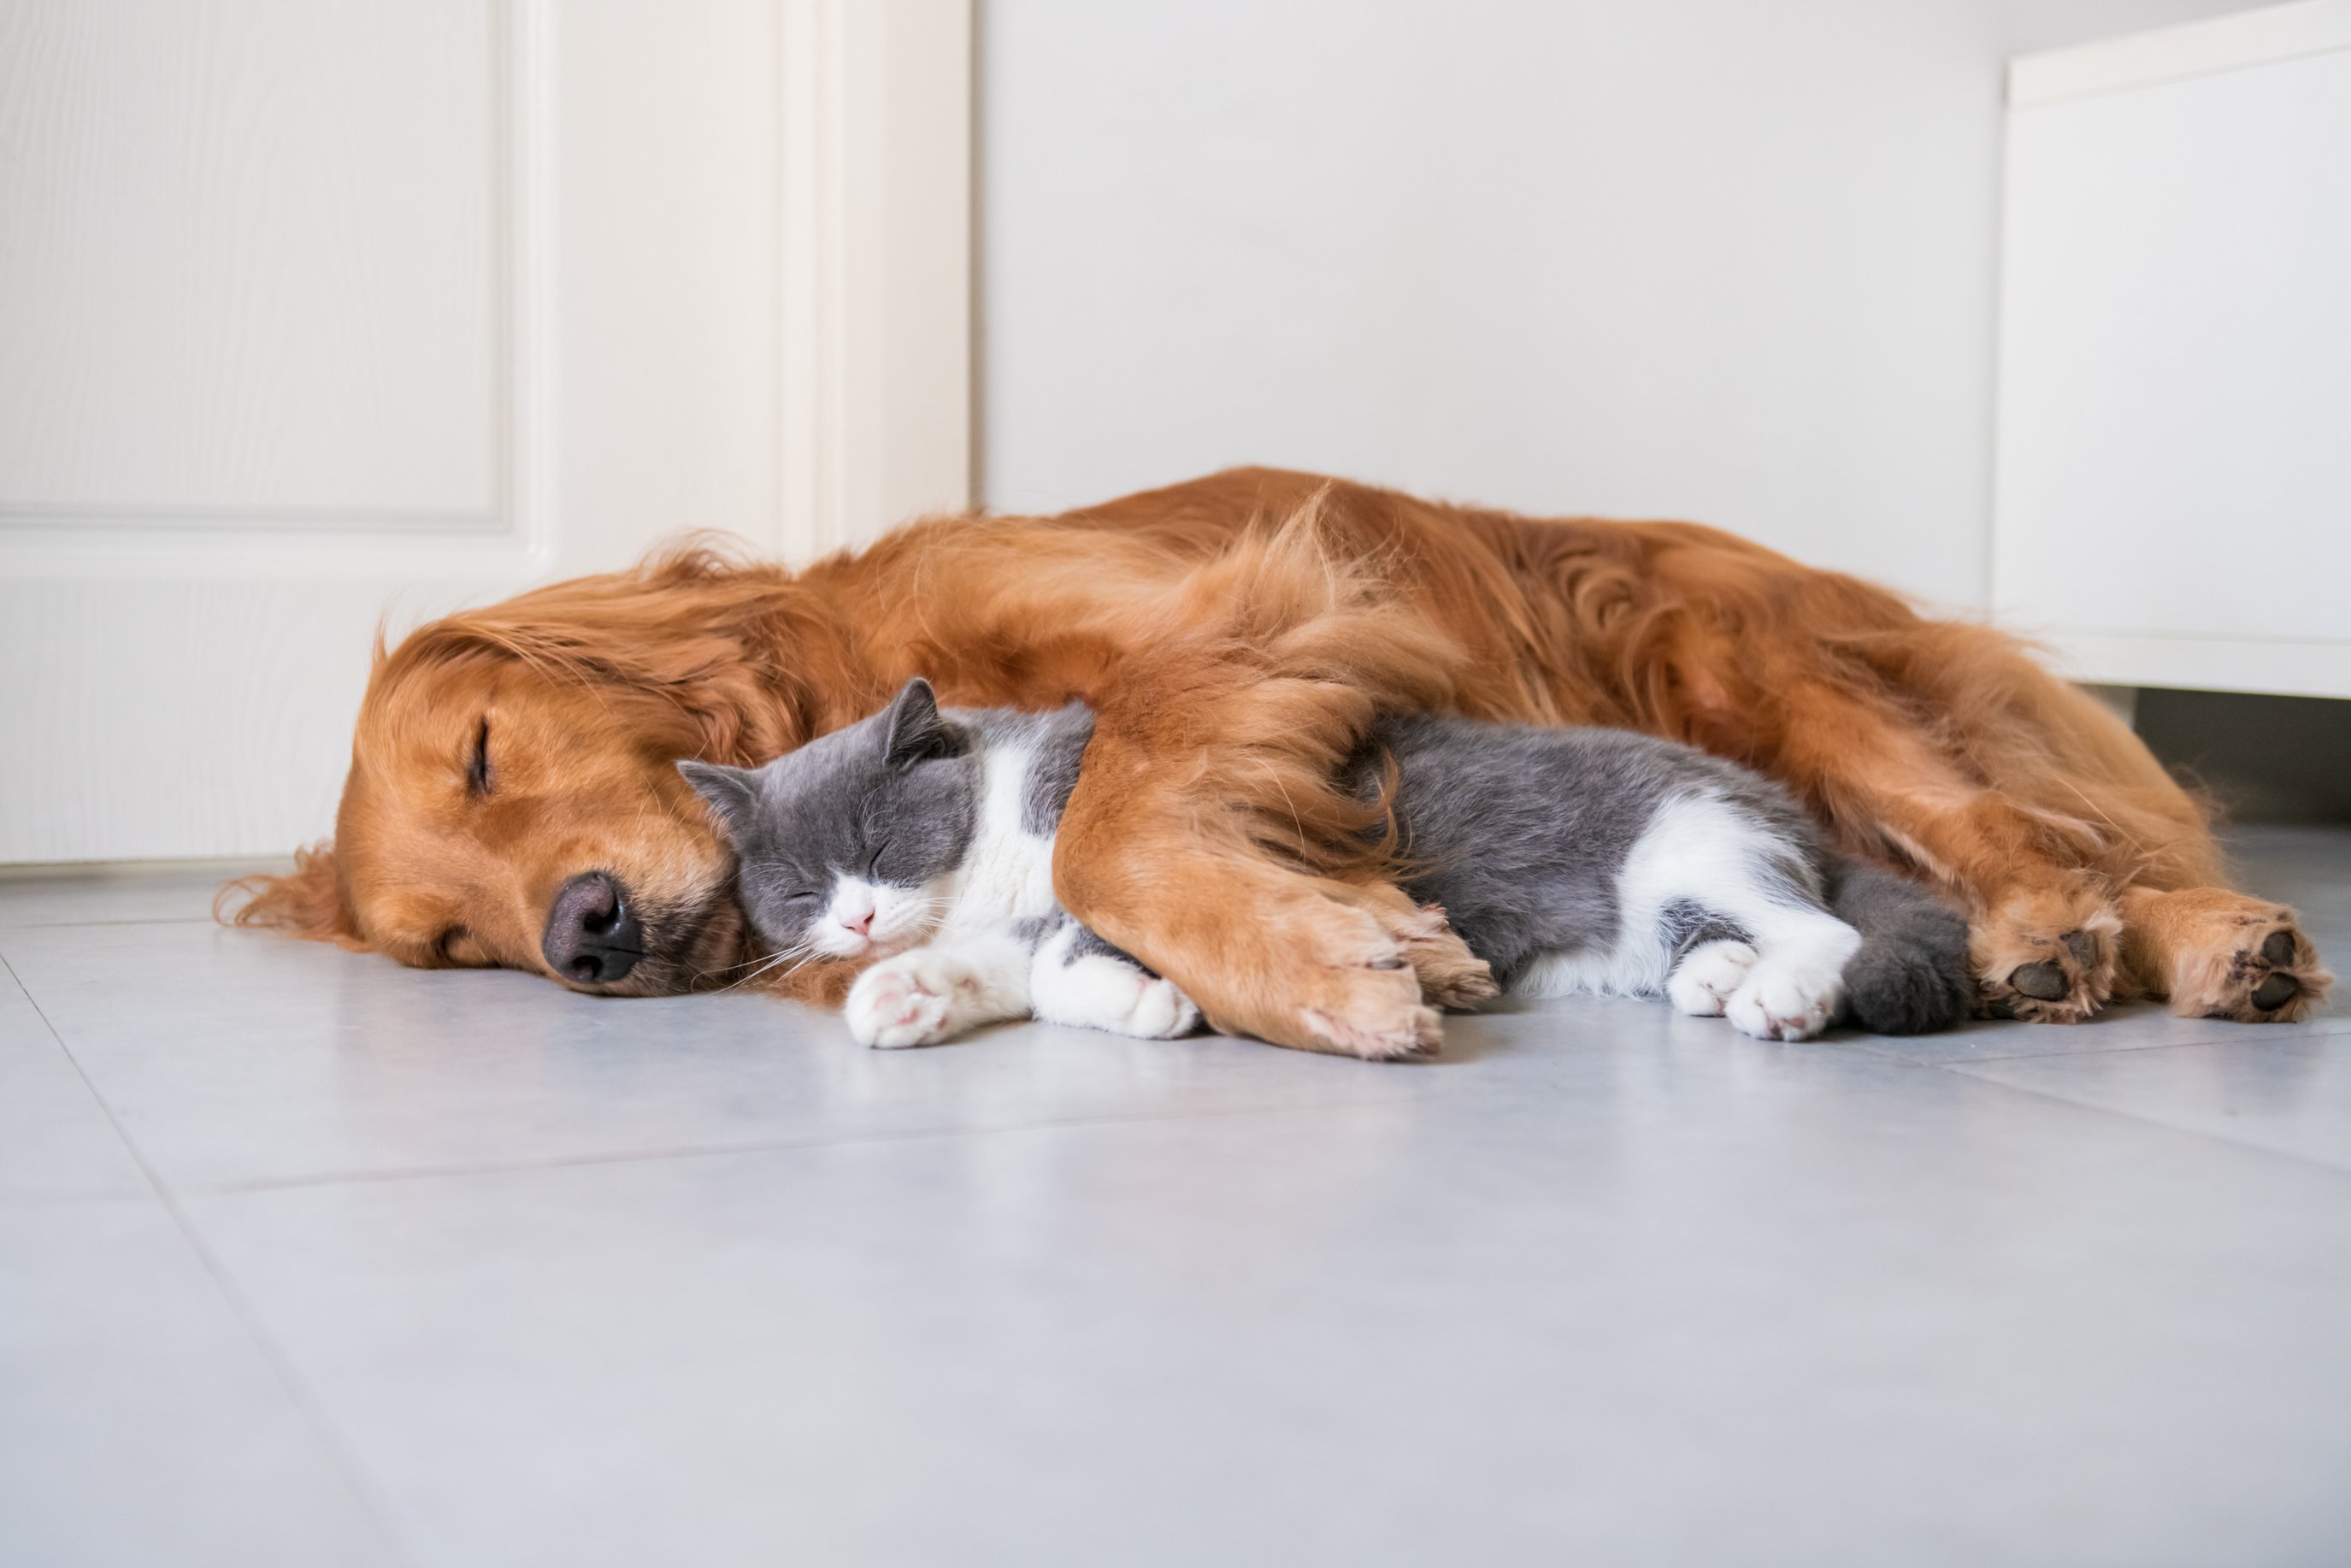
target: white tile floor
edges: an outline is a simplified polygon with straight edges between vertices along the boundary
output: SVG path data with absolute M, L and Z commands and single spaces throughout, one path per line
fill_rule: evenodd
M 1213 1039 L 1159 1044 L 1029 1027 L 928 1052 L 861 1051 L 833 1019 L 747 997 L 597 1003 L 517 976 L 434 974 L 212 926 L 208 869 L 0 885 L 0 1564 L 438 1564 L 1952 1563 L 2251 1564 L 2351 1563 L 2351 1010 L 2279 1030 L 2126 1013 L 2073 1030 L 1989 1024 L 1930 1040 L 1763 1045 L 1644 1004 L 1562 1002 L 1455 1022 L 1446 1063 L 1376 1068 Z M 2339 966 L 2351 967 L 2351 832 L 2268 830 L 2244 841 L 2250 883 L 2299 903 Z

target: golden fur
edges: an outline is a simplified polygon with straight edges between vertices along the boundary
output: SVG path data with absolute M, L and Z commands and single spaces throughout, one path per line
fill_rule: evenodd
M 2298 932 L 2291 964 L 2262 956 L 2292 912 L 2227 892 L 2203 812 L 2118 721 L 1988 628 L 1922 618 L 1894 594 L 1694 524 L 1537 520 L 1286 472 L 1241 469 L 1053 517 L 930 519 L 798 573 L 686 548 L 623 572 L 567 581 L 426 626 L 379 658 L 360 715 L 334 846 L 307 852 L 290 876 L 259 879 L 235 917 L 428 965 L 496 963 L 546 971 L 538 935 L 556 887 L 591 868 L 622 879 L 647 928 L 648 959 L 611 991 L 649 992 L 720 984 L 755 955 L 727 893 L 728 859 L 672 762 L 688 756 L 753 765 L 872 710 L 917 672 L 956 705 L 1094 703 L 1099 725 L 1056 852 L 1056 885 L 1077 915 L 1180 983 L 1220 1025 L 1290 1045 L 1382 1057 L 1433 1049 L 1440 1008 L 1482 994 L 1482 967 L 1384 881 L 1364 808 L 1333 788 L 1334 768 L 1380 708 L 1439 709 L 1526 723 L 1622 725 L 1690 742 L 1767 770 L 1805 798 L 1847 849 L 1926 873 L 1968 902 L 1988 1009 L 2070 1022 L 2119 993 L 2168 994 L 2181 1009 L 2243 1018 L 2298 1018 L 2326 983 Z M 783 982 L 795 995 L 836 997 L 845 977 L 817 967 Z M 481 724 L 491 736 L 489 789 L 468 787 L 466 757 Z M 2296 977 L 2286 1004 L 2259 1009 L 2248 999 L 2274 968 Z

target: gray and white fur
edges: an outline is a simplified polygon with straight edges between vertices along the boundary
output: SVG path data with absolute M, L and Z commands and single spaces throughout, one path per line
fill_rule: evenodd
M 1523 995 L 1656 995 L 1763 1038 L 1804 1039 L 1843 1015 L 1879 1033 L 1949 1028 L 1970 1001 L 1964 920 L 1938 898 L 1909 880 L 1834 855 L 1787 793 L 1751 771 L 1686 747 L 1620 730 L 1514 727 L 1425 716 L 1384 718 L 1351 767 L 1351 785 L 1368 799 L 1384 787 L 1392 758 L 1405 889 L 1418 901 L 1443 905 L 1453 926 L 1507 988 Z M 1054 900 L 1050 879 L 1053 839 L 1092 727 L 1090 711 L 939 710 L 927 683 L 914 680 L 883 711 L 755 770 L 681 762 L 735 842 L 746 912 L 779 957 L 883 956 L 852 988 L 848 1020 L 859 1040 L 885 1046 L 935 1043 L 991 1020 L 1029 1016 L 1146 1037 L 1180 1035 L 1197 1024 L 1197 1009 L 1176 988 L 1078 924 Z
M 1687 1013 L 1727 1016 L 1742 1031 L 1763 1038 L 1804 1039 L 1843 1016 L 1877 1033 L 1911 1033 L 1947 1028 L 1965 1018 L 1972 998 L 1964 918 L 1921 884 L 1829 852 L 1810 818 L 1783 789 L 1750 769 L 1685 746 L 1618 729 L 1511 727 L 1452 718 L 1401 716 L 1383 719 L 1354 764 L 1353 787 L 1367 800 L 1382 788 L 1391 757 L 1405 889 L 1419 902 L 1442 905 L 1451 925 L 1506 990 L 1529 997 L 1587 993 L 1667 997 Z

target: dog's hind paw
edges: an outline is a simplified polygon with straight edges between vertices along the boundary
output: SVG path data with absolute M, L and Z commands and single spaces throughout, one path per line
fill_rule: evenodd
M 2292 908 L 2215 887 L 2165 893 L 2133 888 L 2125 894 L 2126 951 L 2131 967 L 2149 995 L 2168 997 L 2176 1014 L 2246 1022 L 2293 1022 L 2321 1006 L 2332 981 Z

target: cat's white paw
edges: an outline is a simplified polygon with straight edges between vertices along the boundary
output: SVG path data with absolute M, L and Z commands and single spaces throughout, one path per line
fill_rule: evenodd
M 1722 1017 L 1730 998 L 1745 981 L 1758 960 L 1757 951 L 1746 942 L 1730 939 L 1706 942 L 1687 953 L 1667 979 L 1667 992 L 1672 1005 L 1685 1014 L 1702 1017 Z
M 956 974 L 952 965 L 924 950 L 915 950 L 876 964 L 859 977 L 849 994 L 844 1009 L 852 1036 L 865 1045 L 886 1050 L 939 1043 L 960 1031 L 956 1016 Z
M 1201 1018 L 1197 1008 L 1176 985 L 1163 977 L 1143 977 L 1139 995 L 1127 1014 L 1126 1031 L 1144 1039 L 1173 1039 L 1192 1031 Z
M 1761 1040 L 1803 1040 L 1821 1031 L 1834 1014 L 1843 997 L 1842 977 L 1833 970 L 1766 959 L 1757 962 L 1727 1003 L 1724 1012 L 1736 1029 Z
M 1188 1032 L 1200 1020 L 1197 1008 L 1170 981 L 1150 975 L 1125 959 L 1094 954 L 1066 963 L 1052 962 L 1050 954 L 1032 985 L 1036 1015 L 1051 1022 L 1097 1029 L 1146 1040 L 1171 1038 Z

